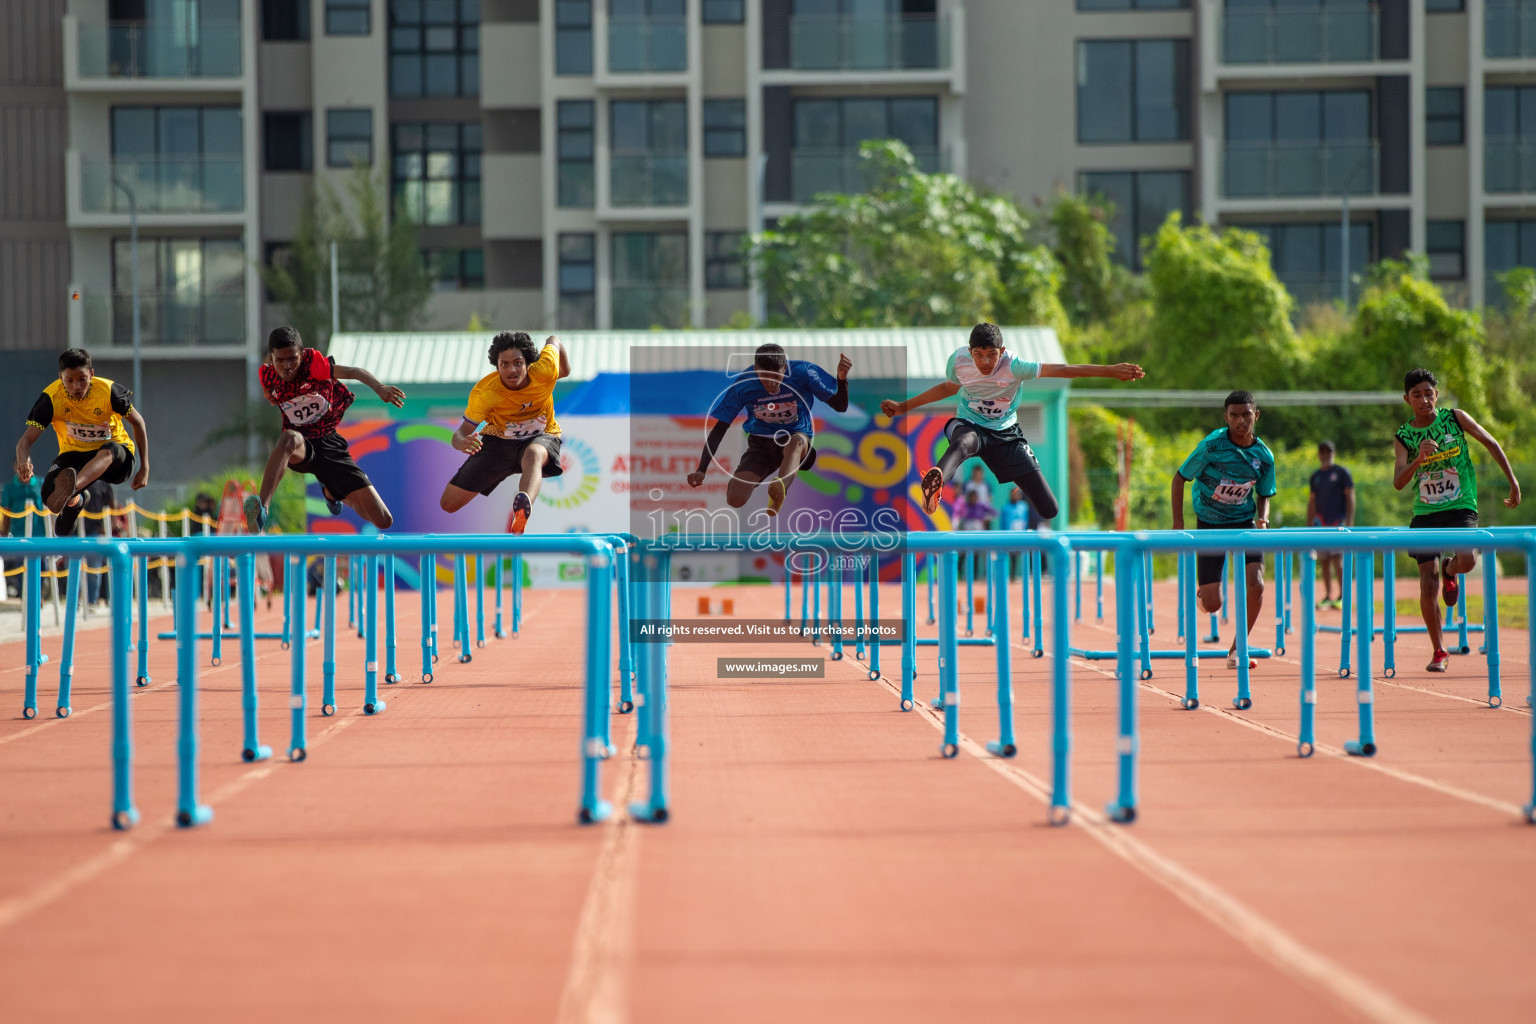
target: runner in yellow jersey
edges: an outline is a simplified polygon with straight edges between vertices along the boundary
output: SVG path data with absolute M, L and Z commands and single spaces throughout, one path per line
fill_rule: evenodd
M 462 509 L 477 494 L 488 495 L 510 474 L 521 471 L 520 489 L 513 501 L 512 533 L 523 533 L 544 477 L 560 476 L 561 431 L 555 417 L 553 393 L 556 382 L 571 373 L 568 355 L 556 337 L 550 336 L 538 351 L 526 332 L 500 332 L 492 341 L 488 358 L 497 371 L 481 379 L 471 391 L 462 423 L 450 442 L 454 448 L 469 455 L 443 492 L 440 506 L 449 513 Z
M 131 484 L 135 490 L 145 487 L 149 477 L 147 428 L 141 414 L 133 407 L 130 392 L 112 380 L 94 375 L 91 357 L 85 349 L 73 348 L 59 356 L 59 378 L 44 389 L 27 417 L 26 430 L 16 446 L 15 473 L 24 484 L 33 474 L 31 447 L 51 425 L 57 434 L 59 452 L 43 479 L 42 490 L 45 508 L 56 514 L 55 535 L 67 535 L 72 531 L 84 504 L 80 494 L 97 479 L 115 485 L 128 480 L 137 453 L 138 467 Z

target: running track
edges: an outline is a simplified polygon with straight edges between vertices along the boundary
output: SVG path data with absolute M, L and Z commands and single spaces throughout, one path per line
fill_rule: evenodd
M 936 720 L 924 712 L 900 713 L 894 683 L 868 680 L 860 661 L 828 662 L 825 680 L 715 680 L 716 656 L 819 654 L 810 648 L 687 645 L 673 648 L 674 816 L 667 825 L 577 827 L 581 593 L 529 592 L 522 638 L 492 642 L 463 667 L 446 651 L 434 683 L 386 686 L 387 712 L 361 717 L 361 644 L 353 632 L 338 643 L 340 715 L 318 717 L 319 641 L 310 642 L 311 752 L 305 764 L 240 762 L 238 645 L 212 670 L 202 646 L 204 796 L 217 818 L 200 831 L 169 827 L 174 800 L 174 645 L 152 648 L 153 688 L 133 694 L 141 826 L 128 834 L 107 829 L 109 750 L 103 631 L 82 632 L 72 719 L 21 720 L 22 645 L 0 645 L 0 972 L 6 1020 L 469 1020 L 633 1022 L 936 1021 L 978 1018 L 1060 1021 L 1528 1021 L 1536 1018 L 1535 830 L 1518 822 L 1530 780 L 1524 632 L 1504 631 L 1506 710 L 1483 706 L 1480 658 L 1455 658 L 1450 676 L 1423 675 L 1420 637 L 1405 638 L 1397 680 L 1377 682 L 1379 757 L 1369 762 L 1334 755 L 1355 726 L 1354 681 L 1336 679 L 1337 637 L 1319 639 L 1318 757 L 1296 759 L 1296 653 L 1256 669 L 1251 712 L 1223 710 L 1236 684 L 1219 662 L 1202 662 L 1202 710 L 1179 710 L 1182 664 L 1162 661 L 1139 692 L 1143 740 L 1140 822 L 1129 828 L 1101 824 L 1096 812 L 1114 795 L 1115 686 L 1110 662 L 1074 663 L 1074 827 L 1045 826 L 1050 706 L 1045 664 L 1014 648 L 1020 757 L 1002 763 L 979 752 L 995 730 L 993 651 L 961 653 L 963 752 L 942 761 Z M 289 654 L 259 643 L 263 741 L 284 748 Z M 621 716 L 604 785 L 617 803 L 645 786 L 628 754 L 634 724 Z M 738 588 L 738 614 L 772 616 L 783 608 L 778 590 Z M 414 603 L 401 595 L 401 666 L 415 663 Z M 919 695 L 935 694 L 934 651 L 920 653 Z M 1080 638 L 1107 647 L 1113 633 L 1084 618 Z M 49 716 L 57 678 L 45 665 L 40 702 Z

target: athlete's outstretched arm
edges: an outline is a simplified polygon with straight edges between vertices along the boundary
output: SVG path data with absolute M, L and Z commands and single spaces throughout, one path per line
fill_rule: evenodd
M 1095 377 L 1116 379 L 1122 381 L 1141 379 L 1145 374 L 1141 366 L 1133 363 L 1112 364 L 1041 364 L 1039 377 L 1076 378 Z
M 904 414 L 912 410 L 934 402 L 941 401 L 954 396 L 960 389 L 960 385 L 946 380 L 904 402 L 888 399 L 882 402 L 881 409 L 884 414 L 892 417 Z
M 383 402 L 402 408 L 406 394 L 400 388 L 383 384 L 367 370 L 359 367 L 336 365 L 334 369 L 335 376 L 339 379 L 347 379 L 356 380 L 372 389 Z
M 833 396 L 826 400 L 826 404 L 836 412 L 846 412 L 849 404 L 848 385 L 847 380 L 848 374 L 852 367 L 852 361 L 844 354 L 840 354 L 839 362 L 836 373 L 837 387 Z
M 134 436 L 138 465 L 130 487 L 135 490 L 142 489 L 149 481 L 149 470 L 147 426 L 138 408 L 131 408 L 123 417 L 129 426 Z
M 567 351 L 556 336 L 551 335 L 546 339 L 545 346 L 553 345 L 557 351 L 559 370 L 557 379 L 570 376 L 571 370 Z
M 462 422 L 458 429 L 451 438 L 451 446 L 455 449 L 470 455 L 477 453 L 481 448 L 483 443 L 478 432 L 479 424 L 466 418 Z
M 1172 518 L 1172 530 L 1184 530 L 1184 500 L 1187 481 L 1179 472 L 1173 473 L 1170 499 Z
M 33 474 L 33 467 L 30 457 L 30 451 L 33 445 L 43 433 L 43 429 L 33 425 L 29 425 L 17 443 L 14 466 L 15 473 L 23 483 L 28 482 Z
M 690 486 L 695 487 L 701 486 L 708 468 L 714 458 L 715 452 L 728 431 L 730 423 L 724 420 L 716 419 L 706 440 L 698 467 L 695 472 L 689 474 L 687 479 Z
M 1410 452 L 1398 439 L 1394 438 L 1395 462 L 1393 483 L 1394 489 L 1401 490 L 1413 479 L 1415 473 L 1425 458 L 1434 453 L 1438 446 L 1433 440 L 1425 439 L 1416 452 Z
M 1510 496 L 1503 501 L 1508 508 L 1517 507 L 1521 500 L 1521 489 L 1505 453 L 1500 444 L 1465 411 L 1458 409 L 1453 411 L 1460 422 L 1465 432 L 1484 445 L 1504 473 L 1510 484 Z

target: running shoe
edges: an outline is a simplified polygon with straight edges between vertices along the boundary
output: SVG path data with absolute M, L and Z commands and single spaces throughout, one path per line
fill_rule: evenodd
M 768 500 L 766 512 L 770 516 L 776 516 L 781 508 L 786 497 L 786 489 L 782 478 L 774 478 L 768 485 Z
M 62 468 L 55 478 L 53 487 L 49 495 L 45 498 L 44 503 L 46 509 L 56 515 L 61 514 L 66 505 L 75 494 L 77 479 L 76 471 L 71 468 Z
M 526 528 L 527 522 L 531 513 L 531 500 L 525 492 L 518 492 L 514 498 L 513 507 L 513 518 L 511 532 L 515 535 L 522 535 Z
M 943 486 L 943 478 L 939 469 L 935 467 L 928 470 L 923 477 L 921 483 L 923 497 L 922 502 L 923 510 L 930 515 L 937 511 L 941 499 Z
M 1459 596 L 1459 581 L 1457 575 L 1449 569 L 1450 559 L 1443 559 L 1441 563 L 1442 587 L 1442 595 L 1444 603 L 1448 608 L 1456 606 Z
M 1228 669 L 1237 669 L 1239 664 L 1235 648 L 1229 650 L 1226 665 Z M 1248 664 L 1250 670 L 1257 667 L 1256 659 L 1250 658 Z
M 1426 671 L 1438 673 L 1444 673 L 1448 671 L 1448 666 L 1449 656 L 1447 651 L 1443 650 L 1436 650 L 1433 655 L 1431 662 L 1426 667 Z
M 83 500 L 77 500 L 72 504 L 66 504 L 60 511 L 55 522 L 54 533 L 56 537 L 68 536 L 73 533 L 77 521 L 83 509 Z
M 253 534 L 259 534 L 263 532 L 267 519 L 267 509 L 262 504 L 258 496 L 250 495 L 244 500 L 244 512 L 248 531 Z
M 336 516 L 340 516 L 345 506 L 342 501 L 337 500 L 326 490 L 322 487 L 322 496 L 331 515 Z

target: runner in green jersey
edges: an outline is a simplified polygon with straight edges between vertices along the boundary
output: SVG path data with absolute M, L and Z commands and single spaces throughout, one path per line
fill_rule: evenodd
M 1400 491 L 1412 481 L 1416 488 L 1411 528 L 1476 528 L 1478 524 L 1476 475 L 1467 439 L 1471 437 L 1486 447 L 1510 482 L 1510 494 L 1503 504 L 1512 509 L 1520 504 L 1522 490 L 1499 443 L 1462 409 L 1437 409 L 1438 380 L 1430 370 L 1419 368 L 1406 374 L 1404 399 L 1415 415 L 1396 432 L 1394 487 Z M 1425 667 L 1432 672 L 1446 672 L 1449 654 L 1442 646 L 1441 619 L 1436 603 L 1437 589 L 1448 607 L 1455 604 L 1459 596 L 1458 575 L 1472 571 L 1476 563 L 1473 550 L 1446 553 L 1439 551 L 1410 552 L 1419 564 L 1421 610 L 1433 647 L 1432 661 Z

